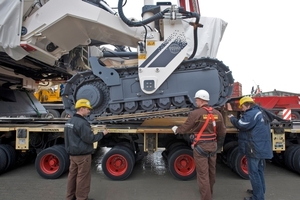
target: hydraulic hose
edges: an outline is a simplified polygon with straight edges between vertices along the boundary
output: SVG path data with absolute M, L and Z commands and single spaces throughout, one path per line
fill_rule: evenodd
M 136 27 L 143 26 L 152 22 L 159 19 L 163 19 L 164 18 L 163 16 L 165 12 L 166 14 L 169 10 L 167 9 L 159 13 L 158 13 L 151 17 L 145 20 L 137 22 L 130 21 L 130 20 L 125 17 L 123 10 L 123 0 L 119 0 L 118 3 L 118 9 L 119 15 L 123 22 L 127 24 L 128 26 L 132 27 Z
M 197 51 L 198 45 L 198 40 L 197 31 L 199 26 L 200 16 L 198 13 L 193 12 L 189 13 L 191 14 L 191 16 L 196 18 L 196 21 L 194 23 L 190 23 L 190 25 L 192 25 L 194 29 L 194 46 L 193 51 L 190 57 L 188 58 L 191 59 L 195 56 L 195 55 Z
M 137 22 L 131 21 L 125 17 L 123 10 L 123 0 L 119 0 L 118 3 L 118 9 L 119 15 L 123 22 L 127 24 L 128 26 L 132 27 L 136 27 L 143 26 L 152 22 L 159 19 L 163 19 L 164 17 L 162 16 L 170 10 L 168 9 L 163 10 L 165 11 L 160 12 L 149 18 L 145 20 Z M 184 11 L 182 14 L 186 15 L 188 19 L 189 18 L 196 18 L 196 20 L 193 24 L 191 21 L 190 26 L 191 24 L 194 28 L 194 46 L 193 51 L 189 59 L 192 59 L 195 55 L 197 51 L 198 45 L 197 30 L 199 26 L 200 16 L 198 13 L 192 12 L 188 12 Z

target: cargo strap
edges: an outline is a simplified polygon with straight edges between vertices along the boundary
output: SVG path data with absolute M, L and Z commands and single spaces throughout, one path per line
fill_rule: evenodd
M 207 111 L 208 115 L 204 124 L 198 133 L 196 139 L 195 138 L 191 146 L 194 150 L 194 147 L 200 139 L 200 138 L 203 133 L 203 132 L 207 126 L 210 119 L 213 123 L 214 133 L 216 137 L 216 123 L 212 112 L 213 108 L 211 107 L 201 107 Z

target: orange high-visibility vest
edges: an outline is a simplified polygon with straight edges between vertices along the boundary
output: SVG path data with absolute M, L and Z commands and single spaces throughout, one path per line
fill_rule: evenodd
M 203 141 L 208 140 L 215 140 L 217 135 L 216 132 L 216 124 L 215 119 L 213 113 L 212 114 L 213 108 L 211 107 L 201 107 L 207 111 L 208 115 L 204 124 L 198 133 L 196 138 L 195 138 L 193 143 L 192 146 L 192 147 L 196 145 L 199 140 Z M 211 120 L 213 124 L 214 132 L 215 133 L 209 134 L 211 133 L 205 134 L 209 137 L 202 137 L 201 139 L 201 137 L 203 133 L 203 132 L 207 126 L 209 121 L 210 120 Z

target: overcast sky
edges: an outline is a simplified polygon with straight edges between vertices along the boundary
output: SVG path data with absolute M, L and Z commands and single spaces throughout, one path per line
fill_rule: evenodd
M 222 61 L 231 69 L 234 79 L 242 84 L 243 90 L 243 95 L 250 94 L 252 86 L 259 85 L 262 91 L 267 92 L 275 89 L 289 92 L 300 93 L 300 85 L 298 81 L 300 74 L 298 57 L 300 45 L 300 29 L 298 23 L 300 16 L 299 8 L 297 0 L 226 0 L 199 0 L 201 15 L 208 17 L 215 17 L 220 18 L 227 22 L 228 24 L 219 48 L 217 58 Z M 140 19 L 141 10 L 144 0 L 129 0 L 124 10 L 126 17 L 136 17 Z M 171 0 L 171 2 L 177 4 L 177 0 Z

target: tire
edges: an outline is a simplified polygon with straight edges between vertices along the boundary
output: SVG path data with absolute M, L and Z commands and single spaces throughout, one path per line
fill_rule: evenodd
M 6 163 L 3 171 L 7 171 L 8 170 L 10 166 L 12 161 L 11 158 L 10 154 L 8 150 L 4 144 L 1 144 L 0 146 L 0 150 L 1 149 L 4 151 L 6 159 Z
M 43 117 L 46 118 L 51 118 L 49 119 L 56 118 L 60 118 L 61 115 L 60 114 L 57 110 L 50 110 L 52 109 L 48 110 L 47 109 L 48 113 Z
M 291 114 L 291 120 L 300 120 L 300 114 L 298 112 L 292 111 Z
M 292 158 L 293 163 L 293 167 L 294 171 L 295 171 L 300 174 L 300 148 L 296 148 L 298 149 L 294 152 L 293 160 Z
M 183 148 L 175 150 L 169 155 L 168 162 L 169 170 L 172 175 L 176 178 L 184 181 L 192 179 L 197 176 L 196 175 L 196 166 L 193 157 L 193 150 L 189 148 Z
M 176 146 L 173 147 L 171 151 L 169 151 L 168 156 L 168 160 L 170 158 L 172 154 L 181 149 L 191 149 L 191 148 L 185 145 L 181 145 L 183 144 Z
M 284 162 L 287 168 L 290 170 L 294 171 L 293 163 L 293 159 L 295 151 L 300 148 L 300 146 L 298 145 L 290 145 L 292 146 L 288 147 L 284 154 Z
M 235 152 L 234 158 L 232 158 L 234 161 L 234 171 L 242 178 L 248 180 L 249 178 L 249 176 L 247 162 L 246 156 L 238 152 L 236 154 Z
M 1 146 L 0 144 L 0 148 L 1 148 L 5 151 L 7 159 L 7 164 L 5 170 L 6 171 L 11 169 L 15 166 L 16 162 L 16 153 L 14 148 L 8 144 L 2 144 Z
M 132 154 L 127 150 L 123 148 L 117 147 L 118 148 L 114 147 L 115 148 L 110 149 L 104 156 L 101 163 L 103 172 L 107 177 L 113 180 L 124 180 L 128 178 L 132 172 L 133 171 L 134 163 L 135 163 L 132 157 Z
M 161 154 L 163 158 L 165 160 L 169 159 L 168 158 L 168 153 L 165 149 L 164 152 L 163 150 Z
M 60 117 L 63 118 L 69 118 L 70 116 L 66 111 L 65 109 L 61 114 Z
M 4 172 L 8 163 L 7 161 L 7 159 L 8 161 L 7 156 L 5 152 L 1 147 L 0 149 L 0 174 Z
M 185 145 L 187 144 L 183 143 L 174 143 L 171 147 L 167 152 L 168 152 L 168 159 L 169 159 L 171 155 L 179 149 L 192 149 L 189 147 Z
M 239 153 L 238 147 L 235 147 L 231 154 L 230 161 L 230 167 L 235 173 L 236 171 L 236 162 L 235 164 L 236 158 Z
M 49 147 L 49 148 L 42 150 L 37 156 L 35 162 L 35 167 L 37 171 L 40 176 L 46 179 L 56 179 L 60 177 L 64 172 L 66 167 L 66 161 L 64 156 L 58 148 Z
M 227 153 L 229 156 L 228 152 L 234 148 L 238 146 L 238 142 L 236 141 L 231 141 L 227 143 L 223 146 L 223 149 L 221 153 L 221 159 L 224 164 L 228 165 L 228 162 Z
M 122 149 L 128 152 L 132 158 L 133 162 L 134 161 L 133 165 L 135 165 L 135 155 L 132 148 L 131 149 L 129 142 L 128 144 L 122 145 L 117 144 L 114 148 Z
M 248 180 L 249 180 L 249 174 L 247 160 L 246 156 L 238 152 L 235 152 L 232 159 L 235 160 L 234 165 L 233 167 L 235 172 L 242 178 Z M 266 167 L 266 162 L 264 159 L 264 171 Z
M 175 140 L 171 141 L 166 145 L 166 149 L 164 155 L 165 153 L 166 158 L 168 159 L 169 156 L 174 149 L 178 149 L 178 147 L 181 147 L 186 146 L 186 143 L 181 140 Z
M 223 149 L 223 151 L 225 154 L 225 156 L 228 151 L 229 150 L 234 147 L 238 146 L 238 141 L 229 141 L 231 142 L 226 142 L 228 143 L 224 144 Z
M 234 169 L 234 161 L 233 157 L 235 156 L 234 154 L 238 153 L 238 146 L 234 147 L 232 147 L 227 153 L 226 158 L 227 156 L 227 163 L 228 167 L 232 169 L 233 171 Z
M 53 148 L 57 148 L 61 153 L 64 157 L 65 161 L 65 167 L 64 172 L 68 171 L 69 170 L 70 162 L 69 156 L 66 151 L 64 145 L 65 144 L 61 144 L 57 145 L 54 145 Z
M 278 166 L 283 167 L 285 166 L 284 162 L 284 158 L 283 153 L 275 153 L 274 151 L 273 155 L 272 162 L 273 163 Z

